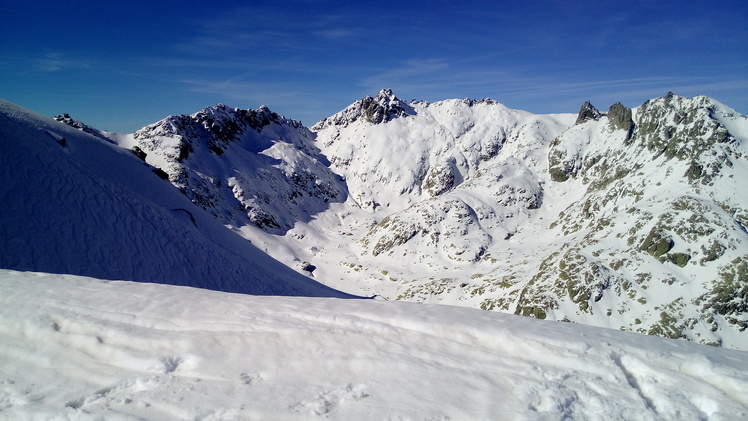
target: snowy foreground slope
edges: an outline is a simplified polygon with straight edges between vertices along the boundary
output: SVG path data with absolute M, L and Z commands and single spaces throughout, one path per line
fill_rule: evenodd
M 82 277 L 0 270 L 0 418 L 9 420 L 66 419 L 76 420 L 185 419 L 197 420 L 268 419 L 369 419 L 560 420 L 735 420 L 748 418 L 748 353 L 582 325 L 546 321 L 474 309 L 384 301 L 293 297 L 260 297 L 165 285 L 101 280 Z
M 192 203 L 170 184 L 159 177 L 158 170 L 137 158 L 133 151 L 121 148 L 103 139 L 0 100 L 0 268 L 93 276 L 100 278 L 175 284 L 238 292 L 267 295 L 342 296 L 345 295 L 299 274 L 267 256 Z

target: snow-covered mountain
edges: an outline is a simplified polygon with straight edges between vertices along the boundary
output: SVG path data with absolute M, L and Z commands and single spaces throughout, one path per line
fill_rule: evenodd
M 491 100 L 449 100 L 433 104 L 416 102 L 405 105 L 388 90 L 383 90 L 373 101 L 385 108 L 380 114 L 400 117 L 378 124 L 362 119 L 348 119 L 359 106 L 358 102 L 340 113 L 315 125 L 321 147 L 330 160 L 333 169 L 345 177 L 351 197 L 377 217 L 377 225 L 370 228 L 360 242 L 364 249 L 364 253 L 389 259 L 404 256 L 410 261 L 439 266 L 446 261 L 450 266 L 463 262 L 474 263 L 480 261 L 494 244 L 508 239 L 527 223 L 543 202 L 542 180 L 534 174 L 545 157 L 542 148 L 569 125 L 570 116 L 540 116 L 509 109 Z M 407 107 L 411 114 L 396 113 Z
M 273 233 L 283 234 L 298 221 L 308 221 L 313 215 L 326 209 L 330 201 L 345 201 L 345 186 L 338 177 L 329 170 L 328 163 L 313 143 L 314 134 L 300 123 L 274 113 L 265 107 L 254 110 L 233 109 L 220 104 L 189 115 L 171 116 L 137 131 L 130 137 L 119 137 L 118 142 L 122 146 L 135 147 L 144 152 L 145 161 L 165 171 L 170 181 L 194 203 L 224 221 L 240 226 L 249 223 Z
M 465 305 L 526 315 L 609 327 L 746 349 L 748 342 L 743 332 L 748 325 L 748 197 L 738 185 L 748 176 L 748 119 L 716 101 L 703 97 L 689 99 L 670 94 L 630 110 L 617 103 L 604 113 L 585 103 L 578 115 L 539 116 L 508 109 L 492 101 L 449 100 L 432 104 L 415 102 L 391 108 L 410 110 L 406 114 L 389 111 L 395 99 L 390 91 L 383 91 L 373 100 L 384 108 L 383 115 L 398 116 L 375 124 L 365 119 L 352 119 L 361 102 L 314 126 L 322 152 L 328 156 L 334 170 L 346 178 L 351 198 L 368 206 L 377 224 L 360 231 L 345 264 L 353 264 L 354 278 L 380 279 L 366 284 L 376 293 L 394 298 Z M 330 267 L 332 259 L 323 264 L 310 260 L 319 267 Z
M 466 308 L 371 300 L 342 300 L 302 297 L 260 297 L 167 285 L 109 281 L 74 276 L 0 271 L 0 418 L 11 420 L 296 420 L 319 419 L 348 420 L 498 420 L 740 420 L 748 415 L 748 363 L 747 353 L 595 327 L 546 321 Z
M 105 134 L 120 146 L 137 150 L 194 203 L 288 266 L 339 290 L 394 299 L 452 304 L 684 339 L 748 350 L 745 329 L 748 325 L 748 198 L 738 184 L 748 176 L 748 119 L 725 105 L 706 97 L 686 98 L 670 94 L 629 110 L 619 103 L 602 112 L 587 102 L 577 114 L 537 115 L 508 108 L 492 100 L 402 101 L 385 89 L 308 128 L 266 109 L 242 110 L 218 105 L 187 116 L 172 116 L 130 135 Z
M 549 227 L 564 242 L 548 253 L 521 294 L 516 311 L 522 313 L 541 311 L 553 313 L 555 319 L 583 314 L 587 319 L 602 314 L 625 329 L 710 343 L 726 341 L 732 346 L 746 347 L 744 330 L 748 327 L 748 197 L 742 184 L 748 175 L 748 120 L 731 109 L 707 97 L 685 98 L 669 94 L 630 110 L 617 103 L 606 114 L 575 126 L 554 140 L 549 151 L 551 181 L 572 186 L 585 193 L 564 209 Z
M 4 101 L 0 101 L 0 195 L 3 205 L 0 214 L 0 268 L 90 276 L 109 279 L 165 283 L 265 295 L 346 296 L 303 276 L 268 257 L 249 242 L 228 230 L 159 177 L 159 170 L 143 162 L 132 150 L 124 149 L 101 139 L 102 133 L 84 131 L 36 114 Z
M 743 419 L 748 414 L 747 385 L 748 204 L 739 183 L 748 177 L 748 119 L 710 98 L 667 95 L 630 110 L 617 103 L 604 113 L 585 103 L 578 114 L 539 116 L 507 108 L 489 99 L 405 103 L 385 89 L 374 98 L 368 97 L 308 129 L 267 109 L 241 110 L 218 105 L 187 116 L 172 116 L 132 134 L 103 133 L 63 114 L 55 121 L 0 100 L 0 360 L 0 418 L 17 419 L 435 419 Z M 335 300 L 328 297 L 352 297 L 337 290 L 401 300 L 459 305 L 497 311 L 374 300 Z M 735 351 L 623 332 L 619 329 L 741 349 Z

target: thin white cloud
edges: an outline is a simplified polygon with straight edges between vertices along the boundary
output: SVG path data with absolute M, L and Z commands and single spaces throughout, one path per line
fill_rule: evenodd
M 341 102 L 340 92 L 323 85 L 311 87 L 303 83 L 295 83 L 287 81 L 262 82 L 234 78 L 222 81 L 191 79 L 185 79 L 180 81 L 189 91 L 214 96 L 231 106 L 255 108 L 266 104 L 272 111 L 282 114 L 291 119 L 302 121 L 305 125 L 310 126 L 319 120 L 335 113 L 357 99 L 356 94 L 352 93 Z
M 341 28 L 329 28 L 327 29 L 318 30 L 311 32 L 314 34 L 319 36 L 323 38 L 332 39 L 347 39 L 353 37 L 357 33 L 349 29 Z
M 53 53 L 48 53 L 40 57 L 30 58 L 32 68 L 34 71 L 43 72 L 57 72 L 72 69 L 76 69 L 89 68 L 91 63 L 87 60 L 71 57 L 65 53 L 55 52 Z
M 286 53 L 319 48 L 314 41 L 333 41 L 348 40 L 359 35 L 360 29 L 353 23 L 355 19 L 339 14 L 307 15 L 286 10 L 282 8 L 245 6 L 226 10 L 219 14 L 193 21 L 196 35 L 175 47 L 180 54 L 217 56 L 228 53 L 232 55 L 245 54 L 267 55 L 264 52 L 274 52 L 277 56 L 281 50 Z
M 262 105 L 272 105 L 298 103 L 303 103 L 307 94 L 302 91 L 291 88 L 286 83 L 280 82 L 246 82 L 234 80 L 216 81 L 204 80 L 187 79 L 179 81 L 186 86 L 188 90 L 195 92 L 212 95 L 229 100 L 233 100 L 238 102 L 240 106 L 247 106 L 256 107 Z
M 12 54 L 0 57 L 0 69 L 10 71 L 18 74 L 39 73 L 55 73 L 70 70 L 74 70 L 91 69 L 97 67 L 101 67 L 103 63 L 87 58 L 81 58 L 65 52 L 49 52 L 45 53 Z
M 362 85 L 371 90 L 377 90 L 383 88 L 412 83 L 413 84 L 419 84 L 419 81 L 432 81 L 441 79 L 448 70 L 450 65 L 446 60 L 439 58 L 431 58 L 427 59 L 413 59 L 404 61 L 400 67 L 385 69 L 373 75 L 363 78 Z

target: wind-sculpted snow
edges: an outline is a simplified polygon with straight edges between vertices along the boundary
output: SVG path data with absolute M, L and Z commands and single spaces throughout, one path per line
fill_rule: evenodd
M 154 168 L 142 162 L 133 153 L 66 125 L 32 113 L 6 102 L 0 102 L 0 197 L 3 203 L 0 215 L 0 268 L 73 274 L 146 282 L 159 282 L 257 294 L 342 296 L 338 292 L 320 285 L 274 261 L 195 206 L 169 184 L 153 173 Z
M 463 308 L 394 302 L 278 297 L 256 297 L 165 285 L 107 281 L 82 277 L 0 271 L 0 417 L 6 419 L 126 419 L 340 419 L 437 419 L 712 420 L 743 420 L 748 414 L 748 357 L 746 353 L 586 326 L 545 321 Z

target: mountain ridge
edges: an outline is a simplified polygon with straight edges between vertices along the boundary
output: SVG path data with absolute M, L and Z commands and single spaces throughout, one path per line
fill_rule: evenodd
M 237 164 L 241 142 L 228 141 L 221 155 L 209 150 L 190 154 L 180 163 L 178 151 L 157 145 L 185 140 L 154 132 L 119 142 L 126 147 L 139 146 L 192 200 L 285 264 L 335 287 L 388 298 L 461 305 L 614 328 L 745 349 L 746 307 L 748 240 L 745 228 L 748 205 L 740 191 L 740 181 L 748 176 L 747 155 L 748 127 L 746 117 L 708 97 L 683 98 L 671 93 L 630 109 L 618 103 L 603 113 L 587 102 L 577 114 L 536 115 L 508 108 L 492 100 L 402 101 L 386 88 L 373 97 L 361 99 L 308 129 L 273 121 L 257 134 L 262 150 L 251 151 L 254 173 L 242 183 L 231 182 L 228 173 L 245 168 Z M 179 185 L 180 170 L 201 183 Z

